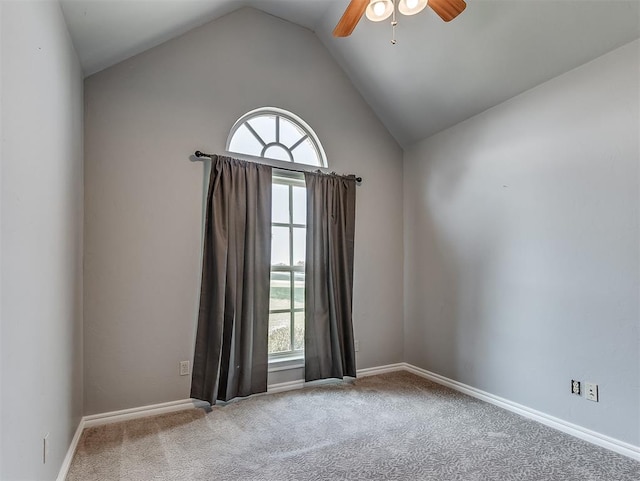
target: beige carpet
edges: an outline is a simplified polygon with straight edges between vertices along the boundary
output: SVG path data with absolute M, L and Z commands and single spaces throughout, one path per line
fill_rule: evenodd
M 270 481 L 293 480 L 427 480 L 502 481 L 515 480 L 604 481 L 640 481 L 640 463 L 589 444 L 537 423 L 404 372 L 358 379 L 354 384 L 331 385 L 251 398 L 214 408 L 209 414 L 197 409 L 87 429 L 83 432 L 67 481 L 152 480 L 197 480 L 220 481 L 259 480 Z

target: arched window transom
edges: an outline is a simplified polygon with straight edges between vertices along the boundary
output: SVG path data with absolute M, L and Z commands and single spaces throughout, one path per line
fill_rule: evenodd
M 323 167 L 327 167 L 326 156 L 318 138 L 311 128 L 301 118 L 290 112 L 278 108 L 268 107 L 254 110 L 249 112 L 236 121 L 232 128 L 227 141 L 227 151 L 258 157 Z

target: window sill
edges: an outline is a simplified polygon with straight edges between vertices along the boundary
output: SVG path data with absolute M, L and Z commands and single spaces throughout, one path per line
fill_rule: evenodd
M 268 366 L 268 372 L 275 372 L 279 371 L 295 369 L 304 368 L 304 356 L 297 354 L 298 355 L 289 356 L 277 357 L 269 359 Z

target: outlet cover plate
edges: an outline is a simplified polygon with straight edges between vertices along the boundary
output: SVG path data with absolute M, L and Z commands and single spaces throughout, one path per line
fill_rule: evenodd
M 577 396 L 581 395 L 581 385 L 580 381 L 574 380 L 572 380 L 571 383 L 571 390 L 572 394 L 579 395 Z
M 183 376 L 189 375 L 190 371 L 190 365 L 189 361 L 181 361 L 180 364 L 180 375 Z
M 585 397 L 586 399 L 591 401 L 598 402 L 598 385 L 594 383 L 585 382 Z

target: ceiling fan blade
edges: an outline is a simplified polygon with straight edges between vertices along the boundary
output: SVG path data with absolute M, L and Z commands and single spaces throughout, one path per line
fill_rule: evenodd
M 466 4 L 464 0 L 429 0 L 428 4 L 435 12 L 437 14 L 446 22 L 448 22 L 452 20 L 465 10 Z
M 351 1 L 340 20 L 333 31 L 333 37 L 344 37 L 348 36 L 352 33 L 365 11 L 369 3 L 369 0 L 351 0 Z

